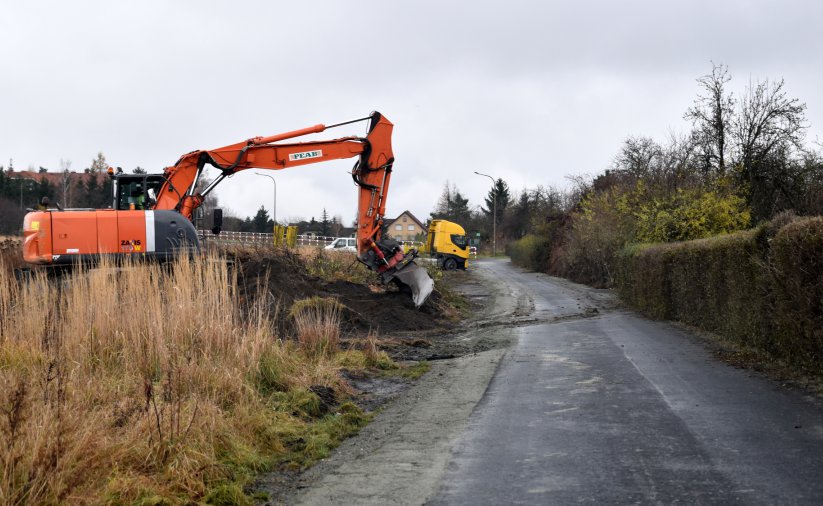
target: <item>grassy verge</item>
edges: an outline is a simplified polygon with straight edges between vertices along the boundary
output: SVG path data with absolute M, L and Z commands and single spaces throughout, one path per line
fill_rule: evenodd
M 398 367 L 379 349 L 376 336 L 367 337 L 361 345 L 342 351 L 338 345 L 339 321 L 333 304 L 305 303 L 289 315 L 271 314 L 264 300 L 242 311 L 236 306 L 237 281 L 221 260 L 213 258 L 192 261 L 185 258 L 166 268 L 156 265 L 103 265 L 56 283 L 38 275 L 22 286 L 7 274 L 7 266 L 0 265 L 0 477 L 0 504 L 110 503 L 115 504 L 187 504 L 194 502 L 241 505 L 252 501 L 242 490 L 258 472 L 280 468 L 300 469 L 328 455 L 330 450 L 369 421 L 370 416 L 348 400 L 351 389 L 340 374 L 343 369 L 391 370 Z M 278 318 L 299 319 L 295 336 L 277 336 Z

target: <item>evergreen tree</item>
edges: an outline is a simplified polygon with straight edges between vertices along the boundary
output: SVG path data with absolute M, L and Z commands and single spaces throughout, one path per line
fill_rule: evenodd
M 493 187 L 489 192 L 485 199 L 486 207 L 481 210 L 489 217 L 496 213 L 496 222 L 499 224 L 506 208 L 508 207 L 511 202 L 511 197 L 508 185 L 501 178 L 497 178 Z
M 468 199 L 462 195 L 455 185 L 450 185 L 447 180 L 442 193 L 435 208 L 430 214 L 430 219 L 444 219 L 465 225 L 471 220 L 471 212 Z
M 43 197 L 49 198 L 50 206 L 54 206 L 56 200 L 55 189 L 54 187 L 45 176 L 41 176 L 41 177 L 37 185 L 37 203 L 39 204 Z
M 321 236 L 328 236 L 331 232 L 331 224 L 329 219 L 328 214 L 324 207 L 321 216 Z
M 256 232 L 262 233 L 273 232 L 273 222 L 269 217 L 268 213 L 262 205 L 251 221 L 253 231 Z
M 527 190 L 523 190 L 517 202 L 513 203 L 503 222 L 505 226 L 504 228 L 509 232 L 510 237 L 517 239 L 525 235 L 529 231 L 531 218 L 534 212 L 536 202 Z
M 82 184 L 82 201 L 80 204 L 82 207 L 97 208 L 97 203 L 99 199 L 99 194 L 101 190 L 98 184 L 98 180 L 95 173 L 91 173 L 91 169 L 87 169 L 88 172 L 85 174 L 85 178 Z
M 111 178 L 105 176 L 108 166 L 105 157 L 101 151 L 93 160 L 88 168 L 84 169 L 84 173 L 75 186 L 79 191 L 75 195 L 73 204 L 78 207 L 85 207 L 98 209 L 103 208 L 107 208 L 111 206 L 112 184 Z M 64 177 L 65 184 L 68 185 L 68 177 Z M 64 171 L 64 176 L 68 174 L 68 167 Z M 64 187 L 64 194 L 72 191 L 66 192 Z

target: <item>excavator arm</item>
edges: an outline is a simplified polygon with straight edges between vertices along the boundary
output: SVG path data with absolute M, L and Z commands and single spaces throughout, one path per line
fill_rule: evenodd
M 206 195 L 225 178 L 243 170 L 253 168 L 278 170 L 332 160 L 359 157 L 352 172 L 353 179 L 360 189 L 358 203 L 358 252 L 362 253 L 370 248 L 370 242 L 378 234 L 385 212 L 386 198 L 394 159 L 391 143 L 393 124 L 378 112 L 374 112 L 368 117 L 330 126 L 320 124 L 303 129 L 267 137 L 255 137 L 242 142 L 211 150 L 201 150 L 190 152 L 183 156 L 172 166 L 165 169 L 164 174 L 166 181 L 159 191 L 154 209 L 158 210 L 171 209 L 176 210 L 191 220 L 195 211 L 202 203 Z M 324 131 L 329 128 L 365 120 L 370 120 L 368 135 L 364 138 L 351 136 L 325 141 L 314 141 L 294 143 L 277 143 L 284 140 Z M 206 165 L 211 165 L 220 170 L 220 175 L 199 194 L 194 191 Z
M 413 262 L 417 254 L 416 249 L 406 254 L 396 241 L 381 238 L 387 196 L 394 158 L 391 143 L 393 124 L 377 111 L 368 117 L 328 126 L 321 124 L 267 137 L 255 137 L 245 141 L 212 150 L 201 150 L 188 153 L 164 171 L 165 182 L 159 191 L 154 210 L 176 210 L 190 220 L 207 195 L 224 179 L 242 170 L 253 168 L 278 170 L 337 159 L 359 157 L 352 171 L 353 180 L 359 188 L 358 205 L 357 236 L 358 259 L 380 275 L 383 282 L 393 281 L 402 288 L 409 288 L 417 306 L 423 303 L 433 289 L 433 283 L 427 273 Z M 359 121 L 370 121 L 366 138 L 351 136 L 325 141 L 281 142 Z M 220 169 L 220 175 L 199 193 L 195 191 L 206 164 Z

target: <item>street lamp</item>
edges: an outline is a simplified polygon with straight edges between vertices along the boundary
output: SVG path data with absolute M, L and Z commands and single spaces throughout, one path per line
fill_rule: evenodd
M 274 185 L 273 198 L 273 221 L 275 225 L 277 225 L 276 214 L 276 182 L 273 176 L 259 173 L 255 172 L 254 174 L 260 176 L 267 177 L 271 179 Z
M 496 256 L 496 201 L 497 199 L 495 181 L 492 176 L 474 171 L 475 174 L 487 177 L 492 181 L 493 213 L 493 256 Z

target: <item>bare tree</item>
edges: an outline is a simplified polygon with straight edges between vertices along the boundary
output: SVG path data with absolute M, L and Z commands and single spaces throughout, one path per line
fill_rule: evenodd
M 693 134 L 695 142 L 701 149 L 700 165 L 706 173 L 714 168 L 719 176 L 725 175 L 729 145 L 729 132 L 734 114 L 735 101 L 731 93 L 727 92 L 726 86 L 731 80 L 727 66 L 712 63 L 713 67 L 711 73 L 696 79 L 702 90 L 696 99 L 693 106 L 689 108 L 683 117 L 692 122 L 694 129 Z
M 71 207 L 71 177 L 72 173 L 70 170 L 72 164 L 71 160 L 60 158 L 61 184 L 63 206 L 67 207 Z
M 706 182 L 705 171 L 698 172 L 694 169 L 700 165 L 694 159 L 703 157 L 700 145 L 696 143 L 692 135 L 680 135 L 670 131 L 668 141 L 663 147 L 661 158 L 661 169 L 664 180 L 665 189 L 670 194 L 679 188 L 694 186 Z
M 89 173 L 94 174 L 104 173 L 107 170 L 108 166 L 106 159 L 102 152 L 99 152 L 92 162 L 88 170 Z
M 733 125 L 741 182 L 748 187 L 750 205 L 755 219 L 766 219 L 781 208 L 776 203 L 781 200 L 792 206 L 795 199 L 791 188 L 796 187 L 792 181 L 797 177 L 794 173 L 798 162 L 797 155 L 804 152 L 803 142 L 807 127 L 805 113 L 806 105 L 795 98 L 788 98 L 784 89 L 784 80 L 774 82 L 767 81 L 750 83 L 742 99 Z
M 662 150 L 659 144 L 649 137 L 630 137 L 625 140 L 620 152 L 615 159 L 614 164 L 615 170 L 627 172 L 632 175 L 639 178 L 651 175 L 655 168 L 660 163 L 655 163 L 655 159 L 659 159 L 662 154 Z
M 755 83 L 750 83 L 746 93 L 742 98 L 734 126 L 734 132 L 741 163 L 745 170 L 768 155 L 777 147 L 781 145 L 802 150 L 802 144 L 807 126 L 805 115 L 806 105 L 795 98 L 791 99 L 787 98 L 784 88 L 784 79 L 777 82 L 766 81 Z

